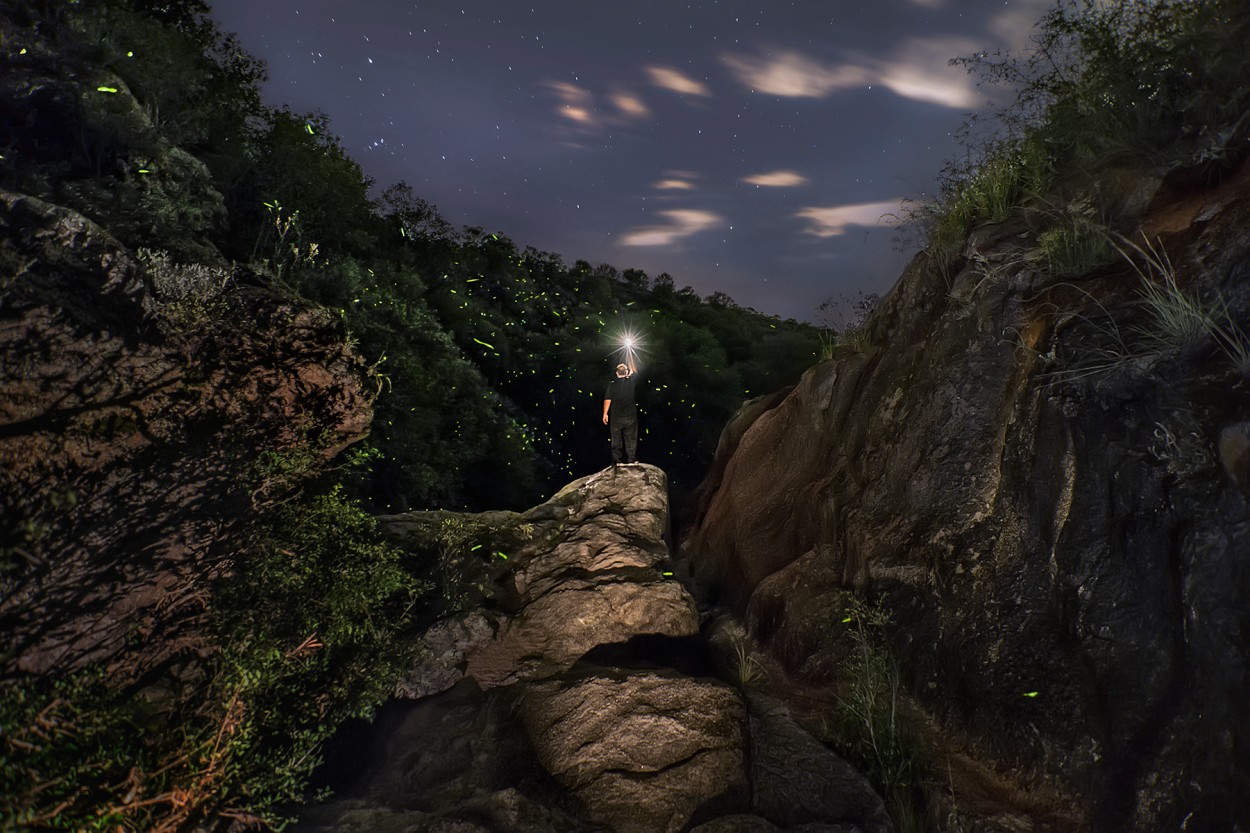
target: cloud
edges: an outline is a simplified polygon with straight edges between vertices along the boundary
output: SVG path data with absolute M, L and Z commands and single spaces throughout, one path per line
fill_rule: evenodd
M 724 221 L 722 217 L 712 212 L 691 209 L 661 211 L 659 215 L 667 220 L 667 224 L 639 228 L 625 234 L 621 239 L 622 245 L 633 246 L 665 246 L 698 233 L 715 227 Z
M 652 113 L 641 97 L 633 92 L 619 88 L 598 95 L 590 90 L 565 81 L 549 80 L 541 84 L 554 99 L 554 111 L 560 118 L 565 133 L 583 137 L 616 127 L 621 127 L 649 117 Z
M 707 86 L 696 80 L 671 67 L 657 66 L 649 66 L 644 68 L 654 85 L 678 93 L 709 97 L 711 93 Z
M 809 182 L 808 178 L 794 171 L 786 170 L 780 170 L 771 172 L 758 174 L 743 178 L 744 183 L 768 187 L 788 187 L 805 185 Z
M 787 97 L 825 98 L 838 91 L 880 85 L 903 97 L 960 109 L 974 108 L 980 105 L 982 97 L 977 91 L 975 81 L 961 68 L 947 65 L 951 57 L 976 51 L 976 43 L 967 39 L 935 39 L 912 38 L 900 44 L 889 57 L 855 56 L 843 62 L 827 64 L 795 51 L 772 53 L 765 56 L 723 55 L 722 60 L 735 74 L 740 84 L 756 92 Z
M 589 91 L 566 82 L 558 81 L 550 81 L 545 83 L 546 87 L 554 92 L 558 100 L 556 111 L 559 115 L 580 125 L 592 125 L 595 121 L 595 110 L 594 97 Z
M 839 236 L 847 232 L 850 227 L 875 227 L 883 224 L 887 215 L 897 214 L 902 198 L 889 201 L 824 207 L 806 207 L 794 215 L 810 221 L 810 226 L 804 231 L 808 234 L 823 238 Z
M 827 67 L 812 59 L 796 52 L 785 52 L 763 58 L 754 58 L 732 54 L 723 56 L 723 60 L 737 75 L 741 84 L 757 92 L 788 97 L 804 97 L 823 98 L 835 90 L 866 85 L 872 81 L 872 74 L 863 68 L 850 65 Z
M 641 119 L 650 115 L 650 111 L 639 95 L 627 91 L 616 91 L 608 97 L 623 117 Z
M 938 9 L 943 8 L 945 4 L 945 0 L 909 0 L 914 5 L 930 9 Z
M 662 178 L 652 184 L 653 188 L 659 190 L 693 190 L 698 187 L 694 181 L 700 177 L 695 171 L 671 169 L 663 172 Z
M 1036 24 L 1054 5 L 1053 0 L 1019 0 L 1018 2 L 998 13 L 989 22 L 988 29 L 990 33 L 999 39 L 1003 48 L 1016 52 L 1025 48 L 1034 32 Z

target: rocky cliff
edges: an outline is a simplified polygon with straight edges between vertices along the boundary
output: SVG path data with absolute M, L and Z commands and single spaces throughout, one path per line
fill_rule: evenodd
M 205 265 L 178 266 L 164 257 L 130 251 L 84 215 L 28 196 L 0 191 L 0 500 L 3 566 L 0 623 L 6 642 L 0 666 L 6 676 L 59 674 L 99 661 L 122 676 L 142 674 L 182 652 L 206 647 L 194 634 L 209 577 L 219 572 L 239 521 L 366 433 L 372 417 L 367 370 L 348 344 L 341 324 L 331 314 L 264 285 L 262 278 Z
M 868 323 L 869 348 L 819 364 L 782 400 L 747 413 L 730 429 L 684 548 L 704 593 L 738 611 L 797 681 L 835 683 L 845 660 L 849 599 L 883 596 L 891 617 L 890 642 L 910 695 L 943 725 L 947 739 L 1007 772 L 1051 779 L 1083 829 L 1106 831 L 1250 828 L 1250 727 L 1245 718 L 1250 662 L 1250 515 L 1246 449 L 1249 444 L 1250 164 L 1219 180 L 1123 176 L 1105 190 L 1122 232 L 1111 239 L 1121 251 L 1061 280 L 1037 255 L 1038 210 L 978 228 L 954 260 L 919 254 Z M 1152 302 L 1150 289 L 1163 287 L 1164 303 Z
M 544 831 L 779 831 L 881 831 L 890 829 L 881 801 L 862 776 L 801 728 L 782 705 L 727 684 L 715 675 L 724 666 L 699 638 L 700 618 L 692 598 L 676 579 L 664 537 L 668 524 L 667 479 L 657 467 L 617 466 L 574 482 L 545 503 L 524 513 L 413 513 L 382 518 L 395 540 L 417 553 L 439 540 L 444 566 L 459 577 L 461 613 L 447 618 L 421 636 L 421 660 L 352 760 L 343 741 L 331 758 L 352 772 L 341 800 L 306 810 L 297 828 L 308 831 L 388 830 L 540 833 Z

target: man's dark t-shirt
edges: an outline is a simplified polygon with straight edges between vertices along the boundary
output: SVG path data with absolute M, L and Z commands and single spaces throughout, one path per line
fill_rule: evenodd
M 637 415 L 635 397 L 635 378 L 632 374 L 629 378 L 614 378 L 607 387 L 605 398 L 611 402 L 609 410 L 610 420 L 614 422 L 621 420 L 636 419 Z

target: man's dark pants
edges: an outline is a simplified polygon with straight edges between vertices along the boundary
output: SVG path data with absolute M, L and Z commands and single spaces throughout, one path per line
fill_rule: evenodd
M 613 460 L 616 463 L 626 462 L 630 463 L 638 461 L 636 456 L 638 433 L 638 424 L 637 417 L 620 419 L 612 418 L 610 422 L 611 445 Z

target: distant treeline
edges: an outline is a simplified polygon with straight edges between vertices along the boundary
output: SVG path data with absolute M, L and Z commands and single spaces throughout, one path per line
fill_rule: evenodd
M 372 434 L 345 477 L 350 491 L 376 511 L 429 507 L 523 507 L 571 478 L 591 472 L 609 462 L 600 398 L 611 370 L 612 332 L 629 325 L 644 337 L 641 458 L 667 469 L 680 499 L 702 477 L 723 424 L 744 400 L 794 382 L 821 350 L 816 329 L 742 308 L 720 292 L 704 300 L 669 276 L 578 261 L 573 264 L 478 228 L 457 229 L 403 182 L 382 190 L 345 152 L 324 116 L 268 106 L 260 98 L 265 66 L 215 27 L 203 0 L 104 0 L 87 4 L 51 4 L 14 12 L 18 22 L 39 28 L 56 53 L 22 55 L 33 72 L 41 60 L 61 62 L 56 78 L 9 115 L 11 143 L 0 162 L 0 174 L 11 187 L 78 209 L 132 246 L 168 255 L 153 262 L 235 264 L 339 312 L 380 385 Z

